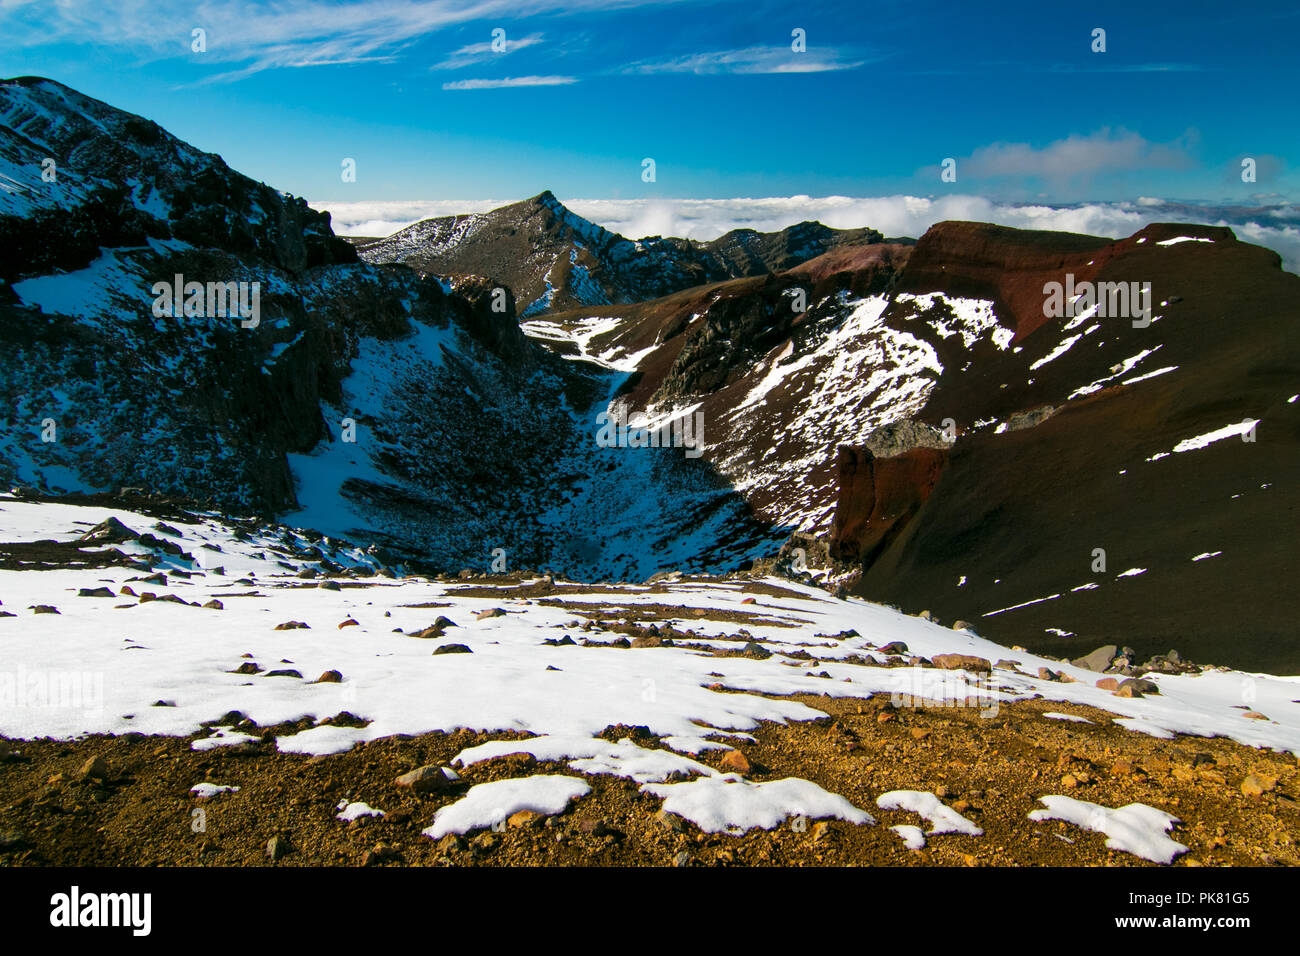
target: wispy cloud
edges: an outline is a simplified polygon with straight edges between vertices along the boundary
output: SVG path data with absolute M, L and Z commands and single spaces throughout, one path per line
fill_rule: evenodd
M 507 35 L 503 40 L 500 50 L 494 49 L 491 41 L 466 45 L 455 51 L 446 59 L 432 66 L 431 70 L 455 70 L 483 63 L 497 57 L 540 44 L 544 38 L 543 33 L 533 33 L 517 40 L 510 39 Z
M 996 143 L 978 148 L 966 157 L 956 159 L 959 178 L 998 179 L 1016 178 L 1036 180 L 1059 185 L 1088 180 L 1100 175 L 1140 170 L 1174 170 L 1191 168 L 1195 165 L 1189 150 L 1197 138 L 1191 131 L 1181 139 L 1166 143 L 1154 143 L 1133 132 L 1104 128 L 1086 135 L 1075 134 L 1042 147 L 1036 147 L 1026 143 Z M 918 175 L 937 178 L 939 166 L 918 169 Z
M 1106 72 L 1133 73 L 1164 72 L 1178 73 L 1191 72 L 1207 72 L 1214 68 L 1198 64 L 1172 62 L 1154 63 L 1113 64 L 1109 62 L 1100 66 L 1092 63 L 1076 64 L 1054 64 L 1047 67 L 1048 72 L 1087 73 Z
M 523 87 L 544 87 L 570 85 L 579 81 L 574 76 L 521 76 L 517 77 L 470 79 L 444 83 L 441 89 L 451 91 L 461 91 Z
M 816 73 L 856 69 L 868 62 L 868 58 L 857 56 L 849 52 L 833 48 L 813 48 L 803 52 L 794 52 L 790 47 L 754 47 L 690 54 L 682 56 L 634 62 L 624 67 L 620 72 L 633 74 L 683 73 L 688 74 L 749 74 Z
M 681 0 L 351 0 L 331 4 L 318 0 L 279 0 L 275 4 L 254 0 L 207 0 L 196 6 L 177 4 L 172 0 L 61 0 L 57 3 L 17 4 L 9 0 L 0 4 L 0 33 L 7 48 L 36 48 L 53 43 L 84 43 L 124 50 L 140 60 L 190 54 L 191 29 L 205 29 L 207 52 L 195 55 L 235 68 L 210 80 L 229 80 L 271 69 L 373 61 L 396 57 L 417 40 L 443 30 L 473 23 L 515 22 L 533 16 L 562 16 L 676 3 Z

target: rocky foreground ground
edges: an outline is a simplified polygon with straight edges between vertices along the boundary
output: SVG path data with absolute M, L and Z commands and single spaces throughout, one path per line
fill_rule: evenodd
M 1298 865 L 1295 833 L 1300 833 L 1300 768 L 1292 756 L 1264 753 L 1219 738 L 1166 741 L 1103 725 L 1105 714 L 1093 708 L 1029 701 L 1002 706 L 994 718 L 957 707 L 894 708 L 885 695 L 862 701 L 800 695 L 799 700 L 831 715 L 813 724 L 764 724 L 751 747 L 702 755 L 701 761 L 761 781 L 800 776 L 874 811 L 878 825 L 792 820 L 774 830 L 753 830 L 742 836 L 708 833 L 668 813 L 629 780 L 602 775 L 587 777 L 593 792 L 556 816 L 515 815 L 499 832 L 489 829 L 434 840 L 421 834 L 438 808 L 456 801 L 472 784 L 540 773 L 567 773 L 564 761 L 540 763 L 525 754 L 499 758 L 464 769 L 461 780 L 436 793 L 418 794 L 394 780 L 424 765 L 446 766 L 458 752 L 487 738 L 468 732 L 382 739 L 330 757 L 283 754 L 266 745 L 194 752 L 191 738 L 97 736 L 75 742 L 11 741 L 0 769 L 0 862 L 10 865 L 215 866 L 272 864 L 283 866 L 728 865 L 1151 865 L 1131 854 L 1105 849 L 1106 837 L 1061 822 L 1028 820 L 1042 793 L 1062 793 L 1115 808 L 1135 801 L 1163 808 L 1184 820 L 1169 836 L 1190 847 L 1177 866 Z M 896 789 L 929 790 L 984 830 L 984 836 L 934 835 L 923 850 L 909 852 L 888 825 L 917 821 L 912 813 L 874 809 L 876 795 Z M 341 805 L 359 801 L 387 815 L 337 820 Z M 608 729 L 606 739 L 632 736 L 644 748 L 658 743 L 634 727 Z M 203 781 L 240 788 L 203 799 L 189 791 Z M 1098 722 L 1086 725 L 1042 716 L 1062 710 Z M 255 728 L 267 740 L 297 727 Z
M 237 527 L 211 516 L 178 512 L 165 521 L 131 510 L 0 498 L 14 540 L 0 545 L 0 865 L 960 865 L 1297 865 L 1300 818 L 1300 680 L 1189 663 L 1169 653 L 1143 663 L 1112 645 L 1066 661 L 996 644 L 962 621 L 952 626 L 771 576 L 668 576 L 643 584 L 579 584 L 531 574 L 430 578 L 381 567 L 369 553 L 274 526 Z

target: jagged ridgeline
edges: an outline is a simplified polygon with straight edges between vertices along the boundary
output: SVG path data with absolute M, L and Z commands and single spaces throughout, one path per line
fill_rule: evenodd
M 1295 564 L 1299 526 L 1285 491 L 1298 475 L 1300 340 L 1294 332 L 1300 283 L 1271 251 L 1239 241 L 1228 228 L 1155 223 L 1122 240 L 941 222 L 915 242 L 807 222 L 773 234 L 739 230 L 710 242 L 623 238 L 575 215 L 548 193 L 486 214 L 426 220 L 385 239 L 345 241 L 333 235 L 326 215 L 248 178 L 147 122 L 44 79 L 0 82 L 0 319 L 1 479 L 52 493 L 142 487 L 403 550 L 449 570 L 488 567 L 497 548 L 513 568 L 542 565 L 577 577 L 643 578 L 668 569 L 726 571 L 771 557 L 796 532 L 826 567 L 810 571 L 866 596 L 973 622 L 1003 640 L 1058 654 L 1108 642 L 1247 666 L 1300 667 L 1285 569 Z M 621 407 L 630 425 L 700 436 L 698 449 L 598 441 L 600 414 Z M 208 303 L 209 283 L 241 292 L 235 316 Z M 1232 658 L 1223 649 L 1221 608 L 1250 608 L 1234 622 Z M 1120 284 L 1150 297 L 1110 307 Z

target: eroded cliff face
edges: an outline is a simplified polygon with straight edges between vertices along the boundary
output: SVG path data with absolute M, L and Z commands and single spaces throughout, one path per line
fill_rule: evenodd
M 857 446 L 840 446 L 836 471 L 838 495 L 829 543 L 831 556 L 835 561 L 868 566 L 906 530 L 938 484 L 948 460 L 947 450 L 943 448 L 913 447 L 892 457 L 877 457 L 868 448 Z
M 962 618 L 1002 640 L 1060 654 L 1123 637 L 1146 653 L 1180 652 L 1223 657 L 1222 632 L 1213 622 L 1222 607 L 1250 607 L 1232 661 L 1243 666 L 1300 666 L 1300 644 L 1281 609 L 1288 603 L 1275 568 L 1296 561 L 1297 510 L 1278 490 L 1300 470 L 1300 311 L 1300 279 L 1281 270 L 1278 256 L 1217 227 L 1156 223 L 1117 241 L 1043 235 L 972 224 L 940 224 L 919 242 L 896 286 L 899 300 L 914 294 L 920 306 L 933 291 L 986 297 L 1001 324 L 1015 332 L 1008 349 L 956 369 L 938 378 L 921 417 L 935 426 L 949 419 L 958 435 L 939 480 L 902 530 L 895 523 L 888 542 L 864 558 L 858 593 L 915 610 L 927 608 L 948 619 Z M 1045 315 L 1046 284 L 1150 284 L 1151 315 L 1114 314 L 1083 301 L 1074 315 Z M 914 498 L 924 494 L 931 478 L 919 473 Z M 865 500 L 848 487 L 849 504 Z

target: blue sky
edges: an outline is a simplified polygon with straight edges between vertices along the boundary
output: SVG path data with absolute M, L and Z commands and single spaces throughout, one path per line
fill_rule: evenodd
M 355 0 L 343 2 L 212 0 L 192 4 L 147 0 L 0 0 L 0 75 L 44 75 L 148 118 L 260 180 L 315 200 L 522 198 L 549 188 L 562 196 L 633 198 L 963 193 L 1052 203 L 1156 197 L 1223 201 L 1299 197 L 1296 55 L 1300 10 L 1294 3 L 1013 3 L 986 8 L 972 2 L 601 2 L 597 0 Z M 1258 182 L 1240 182 L 1241 157 L 1257 158 Z M 958 182 L 940 182 L 939 162 L 956 158 Z M 342 159 L 356 159 L 357 182 L 341 181 Z M 206 52 L 191 51 L 194 27 L 206 29 Z M 1096 27 L 1106 29 L 1106 53 L 1090 51 Z M 642 159 L 656 162 L 656 182 L 642 182 Z M 790 49 L 795 28 L 806 31 L 806 52 Z M 491 50 L 494 29 L 504 30 L 506 52 Z

